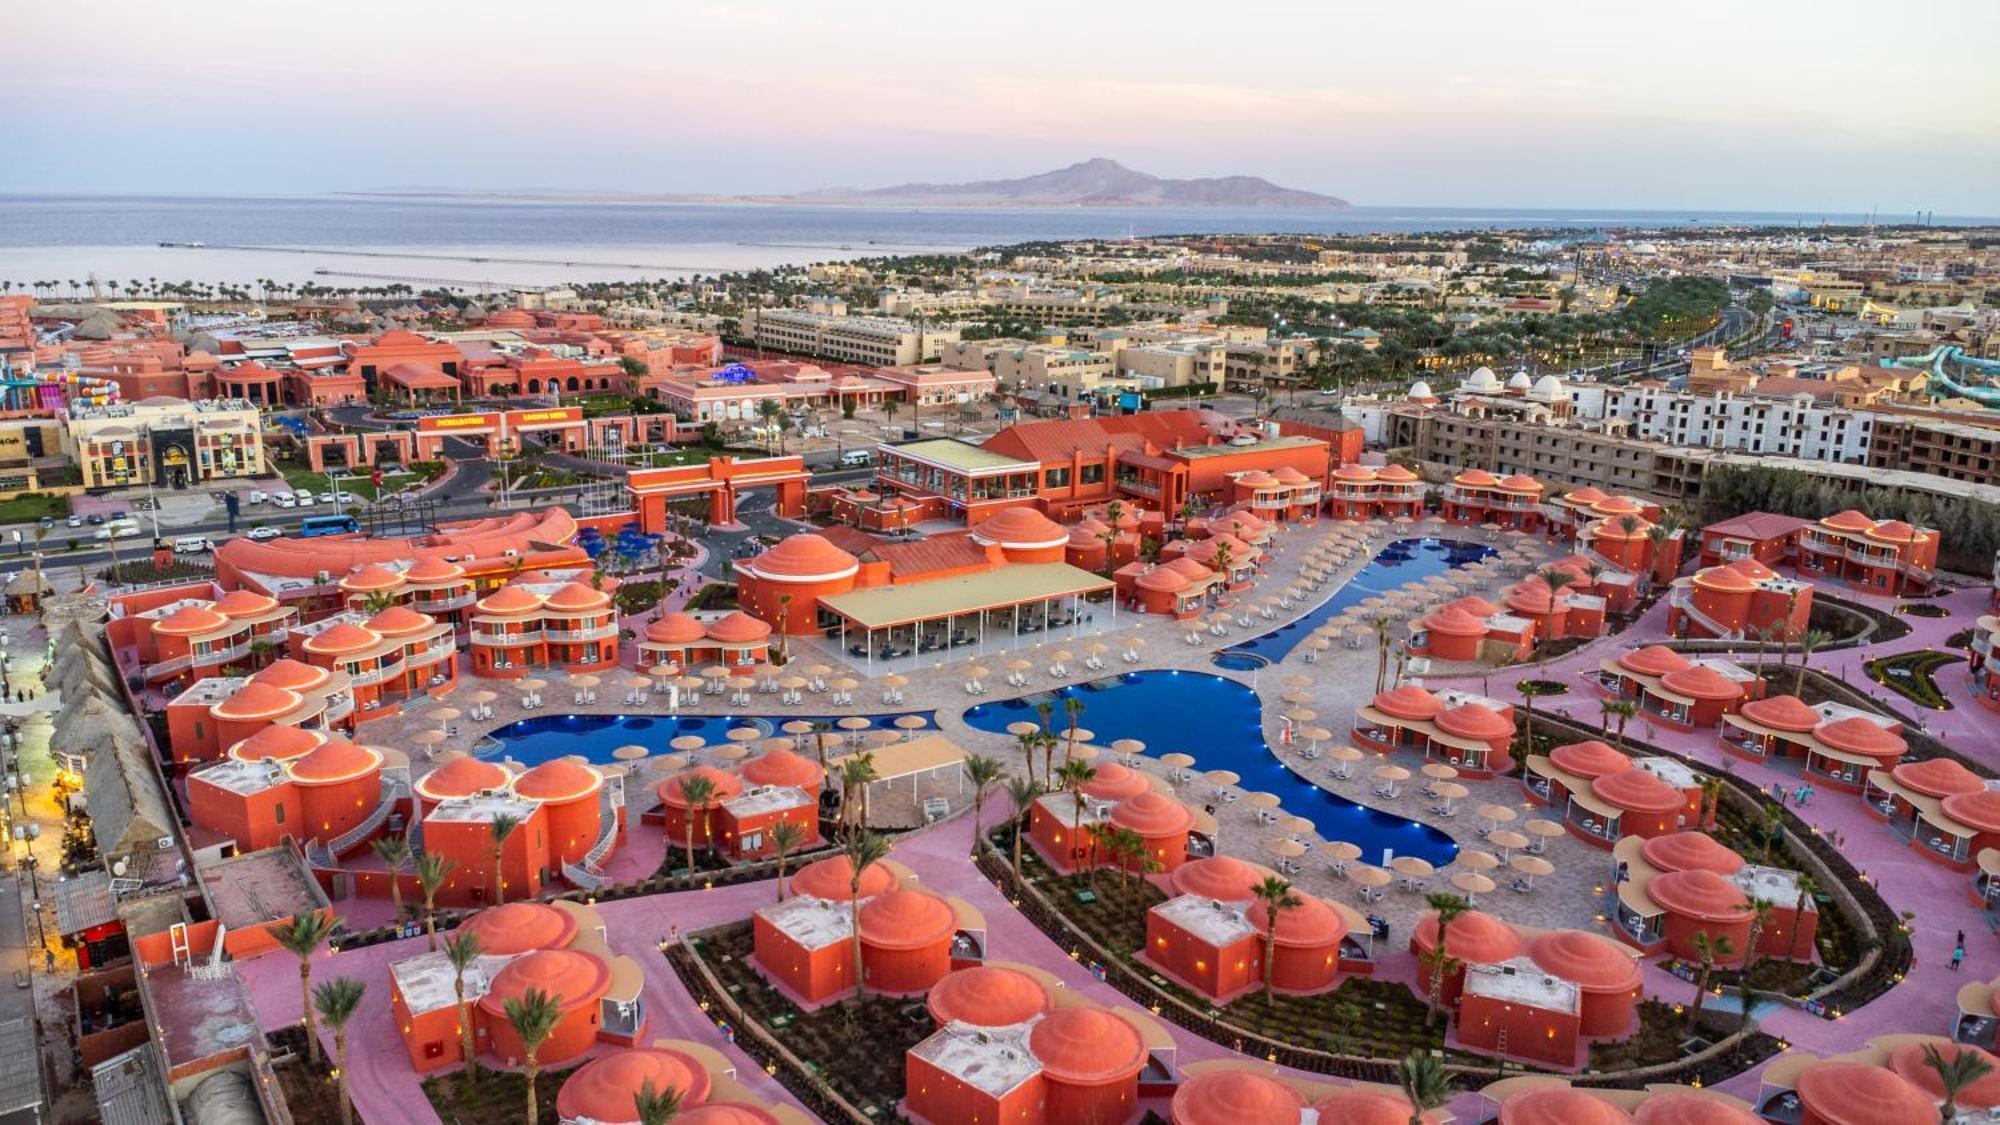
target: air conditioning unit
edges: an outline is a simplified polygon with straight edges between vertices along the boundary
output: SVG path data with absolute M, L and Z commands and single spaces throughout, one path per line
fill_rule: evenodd
M 156 849 L 162 851 L 171 850 L 175 844 L 175 838 L 170 835 L 157 838 L 156 845 Z

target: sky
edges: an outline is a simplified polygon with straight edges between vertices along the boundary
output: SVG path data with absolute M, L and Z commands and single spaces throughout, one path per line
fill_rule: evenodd
M 99 0 L 91 5 L 14 4 L 6 17 L 7 64 L 0 68 L 0 192 L 311 193 L 405 187 L 688 193 L 755 193 L 1024 176 L 1100 155 L 1167 177 L 1246 174 L 1371 205 L 1603 206 L 1992 215 L 2000 206 L 2000 4 L 1990 0 L 1687 0 L 1669 5 L 1618 0 L 1287 2 L 1256 0 L 1012 0 L 1008 3 L 599 0 L 573 6 L 501 0 L 352 0 L 310 7 L 299 0 Z

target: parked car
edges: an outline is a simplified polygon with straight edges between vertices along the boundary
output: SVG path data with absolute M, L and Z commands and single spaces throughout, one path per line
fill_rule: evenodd
M 260 504 L 266 502 L 269 498 L 267 494 L 261 489 L 252 489 L 248 496 L 248 502 L 254 504 Z
M 117 538 L 125 538 L 139 535 L 143 531 L 137 520 L 125 519 L 115 519 L 108 522 L 95 533 L 94 538 L 106 541 Z
M 95 526 L 102 525 L 105 521 L 104 514 L 93 512 L 87 516 L 87 521 L 90 525 Z
M 279 493 L 275 495 L 274 500 L 279 507 L 288 509 L 295 507 L 297 503 L 292 494 L 288 493 Z
M 296 505 L 300 507 L 305 507 L 312 506 L 315 502 L 313 495 L 309 492 L 302 490 L 294 493 Z
M 264 541 L 280 537 L 282 533 L 279 529 L 267 526 L 252 528 L 244 536 L 253 541 Z
M 67 519 L 66 523 L 68 527 L 75 528 L 84 525 L 84 518 L 78 515 L 72 514 Z
M 197 535 L 177 537 L 173 543 L 173 551 L 177 554 L 196 554 L 208 552 L 214 550 L 215 544 L 208 537 Z

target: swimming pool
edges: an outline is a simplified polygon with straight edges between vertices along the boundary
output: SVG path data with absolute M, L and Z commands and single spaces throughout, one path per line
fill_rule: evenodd
M 1396 589 L 1406 583 L 1443 573 L 1456 567 L 1471 564 L 1496 553 L 1491 547 L 1471 542 L 1427 538 L 1394 540 L 1321 605 L 1297 619 L 1257 637 L 1219 650 L 1213 659 L 1219 667 L 1246 671 L 1245 655 L 1254 655 L 1269 663 L 1280 662 L 1319 625 L 1367 598 Z
M 964 722 L 977 729 L 1003 734 L 1009 723 L 1036 718 L 1035 704 L 1053 702 L 1052 728 L 1062 728 L 1064 699 L 1074 697 L 1086 705 L 1077 725 L 1093 731 L 1100 745 L 1123 737 L 1145 741 L 1150 756 L 1177 751 L 1194 755 L 1199 771 L 1226 769 L 1239 774 L 1243 789 L 1279 794 L 1287 811 L 1312 819 L 1322 838 L 1355 842 L 1370 861 L 1385 861 L 1388 855 L 1415 855 L 1441 866 L 1455 857 L 1458 847 L 1448 835 L 1428 826 L 1356 803 L 1315 785 L 1291 770 L 1270 751 L 1263 737 L 1258 696 L 1250 687 L 1219 675 L 1175 670 L 1153 670 L 1127 673 L 1026 696 L 976 705 L 963 713 Z M 1208 788 L 1197 782 L 1189 796 L 1205 794 Z
M 925 720 L 927 730 L 936 728 L 935 711 L 919 710 L 854 716 L 784 713 L 772 715 L 547 715 L 521 719 L 490 733 L 501 746 L 493 755 L 510 757 L 528 766 L 572 754 L 581 754 L 593 762 L 610 763 L 617 748 L 634 744 L 646 746 L 656 754 L 670 753 L 669 741 L 685 735 L 698 735 L 713 744 L 725 742 L 728 730 L 745 725 L 757 726 L 766 738 L 778 735 L 781 725 L 796 720 L 833 723 L 845 718 L 857 717 L 869 720 L 871 727 L 889 727 L 902 715 L 915 715 Z M 828 731 L 828 748 L 831 753 L 845 731 Z M 801 748 L 810 749 L 813 735 L 799 735 Z

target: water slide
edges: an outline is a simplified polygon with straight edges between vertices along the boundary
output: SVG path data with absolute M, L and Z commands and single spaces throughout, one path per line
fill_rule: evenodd
M 32 409 L 59 411 L 72 404 L 103 406 L 117 403 L 120 399 L 120 389 L 116 382 L 106 378 L 84 375 L 60 368 L 42 369 L 26 372 L 19 371 L 0 360 L 0 395 L 7 410 Z
M 1933 399 L 1962 398 L 1977 402 L 1988 409 L 2000 409 L 2000 361 L 1967 356 L 1959 345 L 1938 346 L 1923 355 L 1897 358 L 1889 361 L 1889 366 L 1910 369 L 1927 369 L 1929 377 L 1926 391 Z M 1954 365 L 1961 369 L 1960 378 L 1953 378 L 1950 372 Z M 1981 382 L 1963 381 L 1977 377 Z

